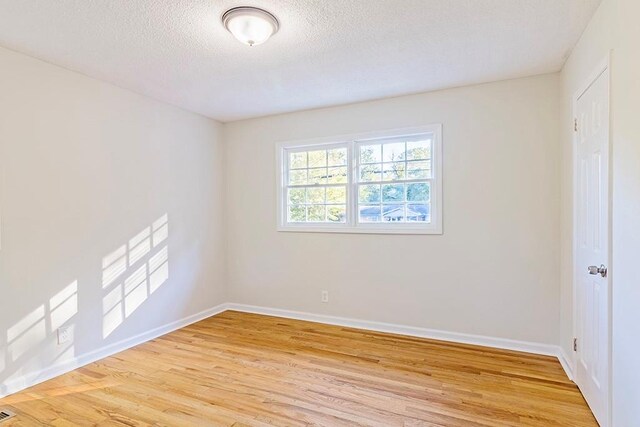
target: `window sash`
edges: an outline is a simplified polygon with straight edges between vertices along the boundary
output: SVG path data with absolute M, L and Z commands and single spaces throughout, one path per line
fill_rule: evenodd
M 390 228 L 409 227 L 413 228 L 430 227 L 433 221 L 431 191 L 435 186 L 433 159 L 434 159 L 434 141 L 437 136 L 431 132 L 427 132 L 406 138 L 402 136 L 387 138 L 372 139 L 352 142 L 352 155 L 354 172 L 353 176 L 354 198 L 352 206 L 354 213 L 354 222 L 353 226 L 361 228 L 371 227 L 376 228 Z M 392 205 L 401 206 L 405 211 L 402 221 L 367 221 L 361 219 L 360 208 L 368 206 L 374 207 L 380 207 L 380 219 L 384 216 L 384 205 L 388 206 Z M 429 183 L 430 195 L 428 200 L 424 202 L 408 201 L 406 193 L 408 183 Z M 408 148 L 407 143 L 420 141 L 429 140 L 429 157 L 422 159 L 407 160 Z M 429 209 L 429 221 L 408 221 L 405 209 L 411 205 L 427 205 Z M 360 187 L 364 185 L 380 185 L 380 202 L 360 202 Z M 429 162 L 429 177 L 407 179 L 409 163 L 426 162 Z M 385 202 L 382 190 L 384 185 L 395 185 L 403 185 L 404 192 L 402 200 Z M 400 142 L 404 143 L 403 160 L 393 160 L 385 159 L 385 145 L 392 144 Z M 380 160 L 373 162 L 361 162 L 361 148 L 367 146 L 377 146 L 380 145 Z M 364 165 L 376 165 L 381 166 L 379 180 L 362 180 L 360 168 Z M 385 179 L 385 171 L 384 164 L 404 164 L 404 178 Z
M 348 142 L 333 143 L 283 148 L 282 152 L 283 171 L 283 186 L 280 190 L 282 201 L 281 206 L 283 210 L 282 216 L 283 225 L 287 227 L 302 227 L 306 226 L 321 227 L 343 227 L 349 225 L 350 197 L 350 177 L 351 151 Z M 328 203 L 326 197 L 322 203 L 308 203 L 305 199 L 304 203 L 293 205 L 289 204 L 289 189 L 296 189 L 321 188 L 337 188 L 344 187 L 346 192 L 346 198 L 345 203 Z M 346 165 L 329 165 L 329 160 L 327 157 L 325 166 L 315 167 L 310 167 L 308 163 L 305 168 L 291 168 L 291 158 L 290 154 L 295 153 L 317 151 L 327 151 L 342 148 L 346 149 Z M 325 169 L 328 175 L 330 169 L 342 167 L 346 168 L 346 182 L 342 183 L 308 183 L 308 174 L 306 184 L 290 184 L 290 171 L 307 171 L 315 169 Z M 309 206 L 322 206 L 325 210 L 325 221 L 309 221 L 307 220 L 300 222 L 289 221 L 289 206 L 300 206 L 306 208 Z M 345 206 L 346 213 L 345 222 L 338 222 L 328 221 L 326 209 L 329 207 L 337 207 L 340 206 Z

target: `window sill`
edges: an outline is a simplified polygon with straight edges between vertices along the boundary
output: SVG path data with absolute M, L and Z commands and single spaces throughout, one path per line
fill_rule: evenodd
M 393 228 L 373 227 L 369 226 L 351 227 L 311 226 L 306 225 L 302 226 L 280 226 L 276 228 L 278 232 L 318 233 L 332 233 L 355 234 L 389 234 L 412 235 L 443 235 L 442 229 L 437 227 L 410 227 L 412 226 Z

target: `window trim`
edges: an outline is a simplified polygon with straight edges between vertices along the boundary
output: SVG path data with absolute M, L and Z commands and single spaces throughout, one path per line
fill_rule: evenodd
M 277 218 L 277 231 L 292 232 L 315 232 L 369 234 L 443 234 L 442 213 L 443 209 L 442 196 L 443 179 L 442 162 L 443 155 L 442 144 L 442 124 L 432 124 L 431 125 L 343 135 L 312 139 L 281 142 L 276 144 Z M 420 180 L 431 182 L 430 203 L 431 222 L 427 224 L 405 223 L 364 223 L 358 222 L 357 213 L 357 168 L 359 163 L 356 150 L 359 144 L 382 139 L 402 138 L 431 132 L 434 136 L 432 148 L 432 178 Z M 287 153 L 293 151 L 307 151 L 313 148 L 325 149 L 328 147 L 343 146 L 347 145 L 347 164 L 349 176 L 349 181 L 347 185 L 347 215 L 346 222 L 342 224 L 328 223 L 287 223 L 287 215 L 286 196 L 288 173 L 288 158 Z

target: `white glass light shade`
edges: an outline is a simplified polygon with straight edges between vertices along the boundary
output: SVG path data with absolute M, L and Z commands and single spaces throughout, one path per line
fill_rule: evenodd
M 225 27 L 237 39 L 243 43 L 252 46 L 262 44 L 278 31 L 279 24 L 276 18 L 270 13 L 261 9 L 250 7 L 239 7 L 228 10 L 222 17 L 222 20 Z

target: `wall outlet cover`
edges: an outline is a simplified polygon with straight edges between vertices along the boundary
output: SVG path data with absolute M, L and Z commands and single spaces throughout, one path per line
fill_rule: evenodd
M 71 341 L 73 337 L 73 330 L 72 326 L 62 326 L 64 327 L 60 327 L 57 331 L 58 340 L 58 344 L 62 344 Z
M 321 292 L 321 301 L 324 303 L 328 303 L 329 299 L 329 295 L 328 291 L 325 290 Z

